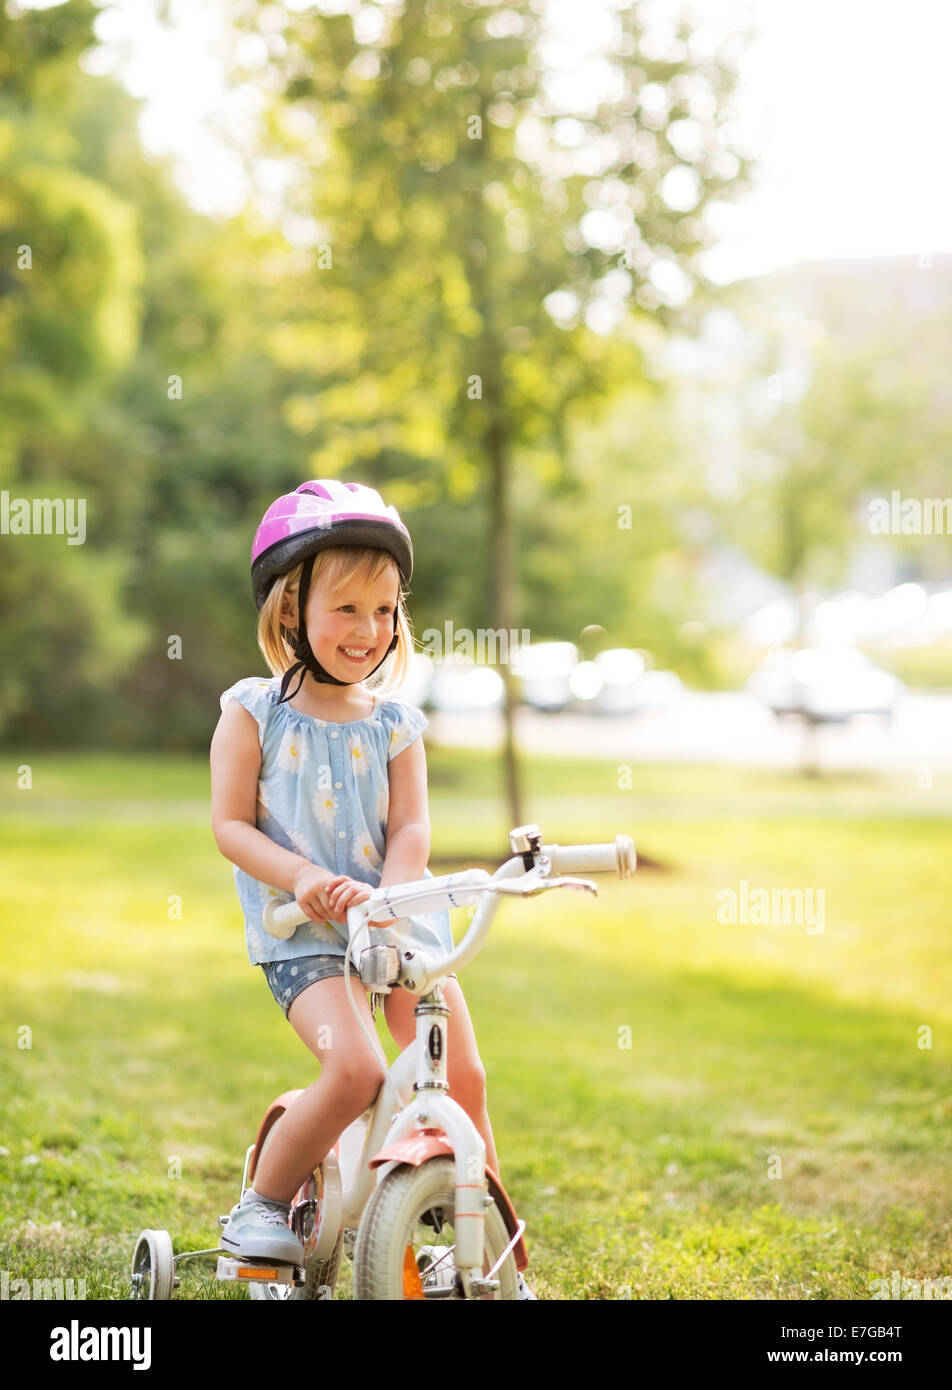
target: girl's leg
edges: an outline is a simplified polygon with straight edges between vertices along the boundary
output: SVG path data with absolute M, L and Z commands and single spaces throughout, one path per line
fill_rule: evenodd
M 300 1094 L 278 1122 L 253 1179 L 254 1192 L 275 1201 L 288 1203 L 335 1143 L 345 1128 L 373 1103 L 387 1070 L 383 1053 L 373 1053 L 353 1014 L 345 992 L 350 987 L 371 1032 L 374 1028 L 366 995 L 358 980 L 335 976 L 314 982 L 299 994 L 290 1007 L 288 1019 L 302 1040 L 321 1062 L 320 1078 Z
M 493 1136 L 486 1103 L 486 1076 L 478 1051 L 471 1020 L 462 991 L 455 979 L 449 979 L 443 989 L 444 998 L 451 1011 L 448 1023 L 448 1070 L 449 1094 L 467 1113 L 485 1143 L 487 1163 L 501 1180 Z M 415 1039 L 416 1022 L 413 1013 L 419 998 L 402 989 L 397 988 L 384 998 L 386 1020 L 394 1041 L 402 1049 Z

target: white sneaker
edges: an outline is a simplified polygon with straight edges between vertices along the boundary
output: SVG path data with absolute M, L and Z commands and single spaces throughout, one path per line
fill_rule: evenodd
M 304 1248 L 288 1226 L 288 1211 L 279 1204 L 260 1202 L 246 1203 L 243 1197 L 231 1212 L 229 1221 L 220 1238 L 220 1245 L 242 1258 L 249 1259 L 257 1258 L 298 1265 L 304 1264 Z
M 538 1301 L 537 1297 L 531 1290 L 525 1281 L 521 1271 L 517 1271 L 517 1276 L 518 1296 L 519 1300 L 525 1300 Z

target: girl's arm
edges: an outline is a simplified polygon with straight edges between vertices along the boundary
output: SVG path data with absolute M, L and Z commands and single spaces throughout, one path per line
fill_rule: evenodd
M 386 852 L 380 880 L 381 886 L 421 879 L 429 857 L 431 836 L 428 806 L 426 759 L 423 738 L 418 738 L 388 763 L 389 783 L 389 805 L 386 838 Z
M 418 738 L 388 763 L 389 787 L 389 804 L 386 837 L 386 853 L 381 871 L 380 886 L 421 880 L 429 857 L 430 837 L 425 750 L 422 738 Z M 343 914 L 349 906 L 365 901 L 371 894 L 366 885 L 350 880 L 346 880 L 328 892 L 328 902 L 335 912 Z M 371 919 L 369 926 L 388 926 L 390 918 L 380 922 Z
M 297 893 L 296 884 L 307 874 L 309 887 L 338 877 L 302 856 L 282 848 L 256 827 L 257 792 L 261 761 L 257 722 L 236 698 L 227 702 L 213 736 L 210 753 L 212 792 L 212 827 L 217 846 L 223 855 L 255 879 L 290 893 Z M 318 913 L 314 920 L 324 920 Z

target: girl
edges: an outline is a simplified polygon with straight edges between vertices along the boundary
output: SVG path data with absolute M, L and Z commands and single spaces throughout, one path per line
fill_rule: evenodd
M 397 512 L 370 487 L 319 479 L 277 499 L 265 514 L 252 547 L 252 582 L 259 615 L 258 642 L 274 677 L 242 679 L 221 695 L 222 714 L 211 744 L 212 820 L 217 847 L 234 864 L 250 962 L 259 965 L 292 1027 L 321 1063 L 320 1077 L 287 1109 L 220 1241 L 241 1256 L 303 1263 L 303 1248 L 287 1224 L 291 1198 L 347 1127 L 374 1102 L 385 1068 L 353 1017 L 343 976 L 347 908 L 368 899 L 372 887 L 432 877 L 426 867 L 430 843 L 423 731 L 429 722 L 417 708 L 373 692 L 364 683 L 394 653 L 390 674 L 397 686 L 406 674 L 412 639 L 404 604 L 412 569 L 412 541 Z M 486 1103 L 485 1078 L 463 993 L 453 975 L 444 988 L 449 1017 L 449 1093 L 468 1113 L 486 1145 L 487 1164 L 499 1174 Z M 452 950 L 449 915 L 446 910 L 402 919 L 400 936 L 432 954 Z M 262 926 L 262 910 L 276 888 L 293 897 L 310 920 L 285 941 L 270 937 Z M 400 1049 L 413 1041 L 415 997 L 398 988 L 385 997 L 385 1020 Z M 372 1014 L 362 991 L 355 992 L 367 1023 Z M 519 1273 L 520 1297 L 534 1298 Z

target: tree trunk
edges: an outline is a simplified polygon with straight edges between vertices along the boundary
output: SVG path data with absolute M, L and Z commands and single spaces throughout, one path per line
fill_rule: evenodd
M 504 635 L 497 649 L 504 656 L 499 668 L 506 689 L 503 713 L 504 727 L 504 773 L 511 828 L 523 824 L 522 809 L 514 731 L 514 716 L 516 705 L 515 683 L 510 667 L 509 635 L 516 632 L 512 555 L 511 519 L 508 490 L 509 471 L 504 442 L 500 431 L 494 425 L 489 432 L 488 440 L 491 470 L 491 492 L 490 523 L 492 530 L 492 554 L 493 576 L 492 601 L 492 626 Z
M 511 828 L 523 823 L 514 728 L 516 689 L 510 667 L 509 634 L 516 631 L 512 533 L 509 491 L 510 465 L 506 422 L 505 383 L 502 371 L 503 344 L 497 331 L 491 279 L 491 231 L 483 200 L 489 156 L 488 140 L 491 127 L 486 115 L 490 96 L 481 92 L 482 138 L 473 142 L 475 160 L 483 165 L 483 173 L 473 190 L 473 240 L 466 260 L 474 303 L 485 325 L 480 345 L 482 393 L 481 409 L 487 416 L 481 433 L 485 458 L 489 466 L 489 535 L 487 549 L 491 559 L 490 620 L 492 628 L 504 635 L 495 647 L 505 691 L 503 714 L 504 733 L 503 772 Z

